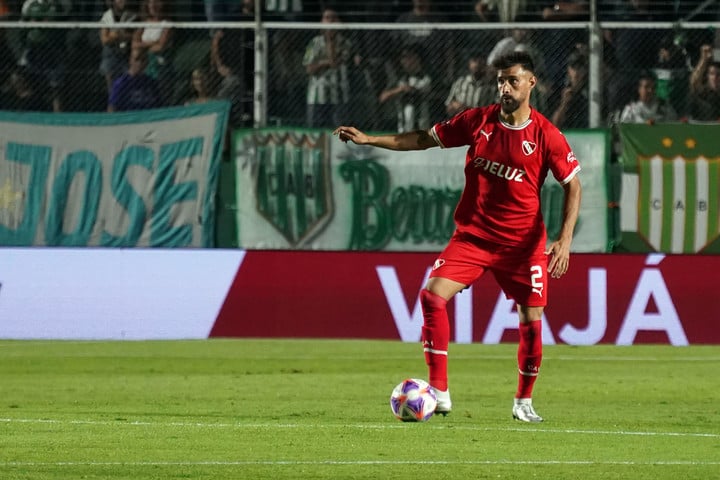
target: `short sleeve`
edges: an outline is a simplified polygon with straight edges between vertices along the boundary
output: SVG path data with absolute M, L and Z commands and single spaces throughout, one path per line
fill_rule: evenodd
M 471 124 L 472 125 L 479 109 L 468 109 L 449 119 L 434 125 L 431 130 L 432 135 L 442 148 L 448 148 L 471 145 L 473 141 Z
M 552 128 L 548 139 L 549 163 L 550 169 L 557 181 L 563 185 L 567 183 L 579 172 L 581 168 L 575 155 L 568 143 L 564 135 L 556 128 Z

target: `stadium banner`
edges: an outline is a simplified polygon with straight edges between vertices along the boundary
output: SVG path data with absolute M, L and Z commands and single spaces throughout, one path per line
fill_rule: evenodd
M 437 251 L 447 242 L 454 228 L 452 216 L 464 185 L 465 148 L 438 149 L 408 152 L 398 152 L 341 142 L 328 131 L 269 128 L 265 129 L 235 131 L 233 144 L 236 168 L 237 234 L 239 247 L 250 249 L 353 251 Z M 610 149 L 609 131 L 603 130 L 580 130 L 565 133 L 581 164 L 584 198 L 572 248 L 578 252 L 604 252 L 609 250 L 609 227 L 607 167 Z M 563 189 L 549 174 L 542 192 L 543 212 L 550 239 L 556 238 L 562 219 Z
M 192 106 L 119 113 L 81 113 L 53 114 L 0 112 L 1 149 L 0 158 L 0 246 L 15 246 L 197 247 L 213 247 L 215 223 L 215 192 L 229 108 L 228 101 L 218 101 Z
M 720 253 L 720 197 L 718 191 L 720 184 L 720 137 L 717 125 L 693 124 L 638 125 L 622 124 L 620 130 L 623 152 L 623 165 L 622 192 L 620 201 L 621 237 L 620 245 L 624 251 L 678 253 Z
M 423 318 L 418 298 L 436 256 L 430 253 L 275 251 L 254 251 L 211 249 L 130 249 L 0 248 L 0 339 L 201 339 L 211 337 L 388 339 L 419 343 Z M 720 344 L 720 332 L 710 320 L 720 317 L 720 297 L 715 293 L 720 256 L 648 254 L 576 254 L 571 257 L 571 269 L 562 279 L 550 280 L 545 292 L 550 302 L 543 318 L 543 343 L 581 345 L 608 344 L 627 345 L 654 343 L 680 346 L 692 344 Z M 452 342 L 497 344 L 517 341 L 517 314 L 515 304 L 506 298 L 489 273 L 448 303 Z

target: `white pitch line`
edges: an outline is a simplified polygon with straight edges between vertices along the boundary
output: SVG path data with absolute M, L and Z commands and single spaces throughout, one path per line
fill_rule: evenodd
M 695 363 L 704 362 L 711 363 L 720 362 L 720 356 L 700 357 L 646 357 L 624 356 L 591 356 L 585 357 L 581 356 L 555 355 L 545 353 L 542 361 L 595 362 L 666 362 L 680 362 Z M 453 354 L 452 346 L 449 355 L 453 360 L 492 361 L 505 361 L 516 360 L 515 354 L 499 355 L 477 355 Z M 312 361 L 319 361 L 321 357 L 305 355 L 299 355 L 290 357 L 278 357 L 274 356 L 265 358 L 281 362 Z M 372 356 L 371 361 L 402 361 L 417 358 L 418 354 L 410 354 L 406 355 L 386 356 Z M 364 355 L 355 356 L 334 356 L 332 361 L 358 361 L 370 358 Z M 90 353 L 84 354 L 63 355 L 65 359 L 76 358 L 105 358 L 101 355 Z M 2 358 L 26 358 L 24 354 L 16 355 L 4 352 Z M 125 358 L 132 359 L 147 356 L 143 354 L 136 355 L 125 355 Z M 253 360 L 257 360 L 261 357 L 252 357 Z
M 69 425 L 150 427 L 207 428 L 236 429 L 298 429 L 302 428 L 311 429 L 344 429 L 373 430 L 390 430 L 406 428 L 408 426 L 399 423 L 395 424 L 306 424 L 264 423 L 260 424 L 184 422 L 113 421 L 80 420 L 0 418 L 0 423 L 19 423 L 42 424 Z M 720 433 L 678 432 L 660 432 L 644 431 L 561 429 L 530 427 L 484 427 L 468 425 L 437 425 L 427 424 L 422 427 L 437 430 L 458 430 L 508 432 L 524 432 L 558 434 L 601 435 L 667 437 L 720 438 Z
M 720 465 L 718 461 L 604 461 L 582 460 L 476 460 L 460 460 L 456 461 L 448 460 L 420 460 L 416 461 L 406 460 L 372 460 L 342 461 L 330 460 L 308 461 L 280 460 L 260 460 L 256 461 L 213 461 L 179 462 L 150 461 L 140 462 L 94 462 L 90 461 L 44 462 L 0 462 L 0 467 L 41 467 L 54 466 L 58 467 L 73 466 L 93 466 L 134 467 L 157 466 L 288 466 L 311 465 L 317 466 L 376 465 L 585 465 L 624 466 L 709 466 Z

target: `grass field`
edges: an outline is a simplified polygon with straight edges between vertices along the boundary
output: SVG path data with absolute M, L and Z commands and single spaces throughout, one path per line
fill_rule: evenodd
M 0 341 L 0 479 L 419 479 L 720 479 L 720 347 L 587 347 L 547 346 L 534 404 L 546 421 L 535 426 L 512 421 L 511 407 L 516 381 L 515 345 L 451 345 L 450 369 L 454 411 L 448 418 L 434 417 L 424 424 L 403 424 L 392 416 L 387 399 L 394 385 L 407 376 L 427 377 L 420 345 L 395 342 L 363 341 L 214 340 L 178 342 L 68 342 Z

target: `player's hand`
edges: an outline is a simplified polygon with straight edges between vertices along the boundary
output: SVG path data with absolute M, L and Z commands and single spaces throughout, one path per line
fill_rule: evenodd
M 546 255 L 551 255 L 552 257 L 548 265 L 548 274 L 553 278 L 559 278 L 567 272 L 569 266 L 570 246 L 569 242 L 556 241 L 551 243 L 545 252 Z
M 341 141 L 346 143 L 349 141 L 359 145 L 367 144 L 369 142 L 369 138 L 366 134 L 354 127 L 344 126 L 340 126 L 333 131 L 333 135 L 337 135 Z

